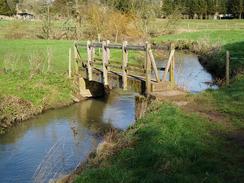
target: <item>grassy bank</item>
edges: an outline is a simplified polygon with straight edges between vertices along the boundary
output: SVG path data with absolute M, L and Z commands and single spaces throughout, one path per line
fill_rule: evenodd
M 0 132 L 20 121 L 33 117 L 33 115 L 39 114 L 48 109 L 64 106 L 72 103 L 72 95 L 74 91 L 74 86 L 72 81 L 68 80 L 67 75 L 68 49 L 72 46 L 72 42 L 68 41 L 56 41 L 34 40 L 1 40 L 0 43 L 0 116 Z M 49 49 L 50 63 L 48 60 L 47 55 Z
M 76 181 L 80 183 L 97 182 L 148 182 L 239 182 L 243 182 L 244 178 L 243 175 L 244 171 L 242 157 L 244 150 L 233 140 L 227 140 L 233 134 L 221 124 L 214 124 L 205 119 L 193 114 L 187 114 L 183 112 L 178 108 L 167 104 L 158 104 L 152 107 L 151 112 L 147 114 L 144 118 L 138 121 L 134 127 L 123 134 L 123 139 L 130 141 L 133 145 L 129 147 L 125 148 L 106 159 L 101 161 L 97 164 L 90 164 L 81 174 Z M 113 144 L 114 150 L 119 141 Z

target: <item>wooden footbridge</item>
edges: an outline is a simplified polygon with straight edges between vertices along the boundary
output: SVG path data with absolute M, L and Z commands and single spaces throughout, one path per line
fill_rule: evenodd
M 117 87 L 122 88 L 125 90 L 132 89 L 143 94 L 147 95 L 153 92 L 157 92 L 164 91 L 174 82 L 175 48 L 171 45 L 160 46 L 152 45 L 147 42 L 143 45 L 129 45 L 126 41 L 121 44 L 112 44 L 108 41 L 99 42 L 95 42 L 87 41 L 87 43 L 74 42 L 74 57 L 76 68 L 76 72 L 83 78 L 89 81 L 94 81 L 102 83 L 105 86 L 110 88 Z M 153 50 L 163 50 L 169 53 L 168 61 L 164 68 L 157 68 L 157 67 L 153 53 Z M 136 64 L 129 56 L 130 52 L 142 52 L 141 60 Z M 121 61 L 117 61 L 113 60 L 113 51 L 116 52 L 116 57 L 121 57 Z M 69 74 L 71 77 L 71 65 L 72 55 L 70 49 L 70 55 Z M 162 76 L 158 75 L 160 70 L 164 71 Z M 86 53 L 84 59 L 84 52 Z

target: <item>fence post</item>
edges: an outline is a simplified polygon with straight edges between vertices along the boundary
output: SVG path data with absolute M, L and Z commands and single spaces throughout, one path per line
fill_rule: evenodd
M 127 90 L 127 73 L 128 57 L 128 50 L 126 49 L 127 43 L 127 41 L 124 41 L 122 47 L 122 55 L 123 59 L 122 57 L 123 61 L 122 59 L 123 63 L 122 61 L 123 78 L 123 89 L 126 90 Z
M 74 61 L 75 66 L 75 70 L 76 74 L 77 74 L 79 70 L 78 65 L 78 52 L 76 44 L 74 44 L 74 57 L 75 63 Z
M 151 47 L 149 43 L 147 41 L 146 43 L 146 95 L 148 95 L 151 91 L 151 60 L 149 55 L 149 51 Z
M 98 41 L 100 44 L 101 40 L 101 34 L 98 34 Z M 101 51 L 99 47 L 98 49 L 98 54 L 99 56 Z
M 73 49 L 69 48 L 69 68 L 68 66 L 69 70 L 69 78 L 73 77 L 72 76 L 71 64 L 72 60 L 72 50 Z
M 230 81 L 230 52 L 228 51 L 226 51 L 226 85 L 229 85 Z
M 169 79 L 172 84 L 176 83 L 175 82 L 175 72 L 174 74 L 175 70 L 174 72 L 175 68 L 175 52 L 174 52 L 170 66 L 170 78 Z M 175 50 L 175 48 L 173 44 L 171 46 L 171 50 Z
M 108 58 L 107 51 L 105 45 L 106 47 L 106 43 L 104 40 L 102 43 L 102 47 L 103 61 L 103 81 L 104 85 L 108 85 L 108 68 L 107 70 L 108 62 Z
M 91 42 L 89 41 L 87 41 L 87 69 L 88 75 L 87 73 L 88 77 L 88 80 L 91 81 L 92 79 L 92 68 L 91 64 L 92 60 L 92 51 Z

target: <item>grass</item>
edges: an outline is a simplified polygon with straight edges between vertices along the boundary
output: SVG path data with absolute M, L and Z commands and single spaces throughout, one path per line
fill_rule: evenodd
M 240 156 L 244 151 L 231 141 L 226 141 L 225 135 L 219 136 L 215 134 L 223 133 L 227 133 L 223 126 L 212 123 L 195 115 L 190 115 L 183 112 L 180 109 L 168 104 L 161 104 L 153 107 L 152 111 L 146 115 L 143 119 L 139 120 L 134 127 L 124 134 L 128 138 L 134 142 L 134 146 L 123 149 L 116 154 L 105 160 L 100 165 L 92 166 L 84 170 L 76 180 L 77 183 L 90 183 L 94 182 L 107 183 L 124 182 L 128 183 L 133 182 L 143 182 L 147 183 L 154 182 L 220 182 L 243 182 L 244 167 Z

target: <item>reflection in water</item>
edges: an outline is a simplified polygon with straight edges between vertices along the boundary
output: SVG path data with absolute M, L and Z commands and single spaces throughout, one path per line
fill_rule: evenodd
M 67 173 L 74 169 L 80 162 L 84 162 L 87 158 L 90 152 L 95 149 L 97 145 L 101 140 L 96 134 L 100 130 L 112 126 L 121 129 L 125 129 L 134 122 L 134 95 L 124 95 L 120 96 L 112 94 L 107 99 L 87 100 L 67 108 L 51 111 L 39 116 L 36 118 L 23 123 L 12 129 L 6 134 L 0 137 L 0 171 L 1 183 L 18 182 L 47 182 L 51 179 Z
M 215 85 L 210 86 L 209 83 L 212 83 L 213 79 L 213 78 L 210 73 L 207 72 L 199 62 L 198 58 L 196 55 L 188 54 L 177 52 L 176 55 L 175 76 L 176 83 L 187 90 L 194 93 L 206 90 L 206 89 L 211 88 L 215 89 L 218 87 Z M 167 61 L 158 61 L 157 64 L 158 67 L 165 67 Z M 163 72 L 162 70 L 160 73 L 161 78 L 162 78 Z

